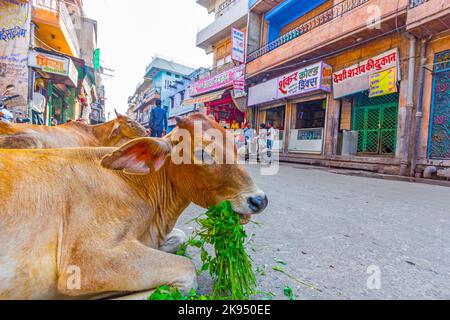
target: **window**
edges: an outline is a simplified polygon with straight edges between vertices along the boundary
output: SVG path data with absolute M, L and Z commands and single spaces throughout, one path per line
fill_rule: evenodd
M 168 76 L 172 76 L 172 73 L 170 72 L 166 72 L 166 73 Z
M 181 90 L 180 95 L 181 102 L 184 101 L 185 96 L 185 92 L 183 90 L 182 92 Z
M 295 127 L 296 129 L 300 129 L 325 128 L 325 120 L 326 108 L 325 106 L 326 100 L 317 100 L 319 101 L 314 101 L 297 104 L 295 122 L 296 120 Z
M 170 107 L 173 109 L 175 106 L 174 99 L 175 101 L 174 97 L 170 97 Z
M 172 81 L 168 80 L 165 80 L 165 89 L 169 89 L 172 85 Z

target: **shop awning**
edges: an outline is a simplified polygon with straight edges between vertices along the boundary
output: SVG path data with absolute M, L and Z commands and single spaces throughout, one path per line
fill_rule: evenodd
M 224 94 L 226 90 L 223 90 L 219 91 L 204 95 L 189 99 L 188 99 L 183 102 L 183 105 L 187 106 L 197 104 L 204 103 L 216 100 L 221 99 Z

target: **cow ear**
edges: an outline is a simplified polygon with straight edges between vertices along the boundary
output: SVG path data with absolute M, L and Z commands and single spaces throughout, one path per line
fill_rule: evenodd
M 125 173 L 130 174 L 145 175 L 151 172 L 151 167 L 157 172 L 163 165 L 170 152 L 170 148 L 168 144 L 162 140 L 149 138 L 140 138 L 130 142 L 121 147 L 113 153 L 104 157 L 101 162 L 101 165 L 105 168 L 113 170 L 121 170 Z

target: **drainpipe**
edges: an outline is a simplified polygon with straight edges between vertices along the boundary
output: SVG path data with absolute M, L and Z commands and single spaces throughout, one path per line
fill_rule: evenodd
M 410 125 L 409 121 L 408 116 L 414 105 L 414 95 L 415 73 L 415 64 L 416 46 L 417 40 L 415 36 L 411 34 L 407 33 L 406 36 L 410 41 L 409 44 L 408 69 L 407 95 L 406 100 L 406 113 L 404 126 L 403 131 L 405 133 L 403 136 L 401 155 L 401 159 L 400 176 L 408 176 L 408 151 L 409 147 L 405 140 L 409 135 L 408 129 L 407 129 Z
M 420 152 L 420 143 L 421 133 L 423 114 L 424 84 L 425 78 L 425 68 L 427 61 L 427 48 L 428 42 L 431 37 L 426 37 L 421 40 L 420 49 L 420 66 L 417 91 L 418 93 L 417 101 L 416 122 L 416 128 L 414 144 L 414 148 L 411 163 L 411 175 L 414 176 L 416 175 L 417 166 L 417 162 Z

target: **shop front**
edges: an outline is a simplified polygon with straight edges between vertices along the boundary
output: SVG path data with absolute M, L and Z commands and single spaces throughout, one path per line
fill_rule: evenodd
M 396 153 L 399 104 L 399 87 L 400 75 L 399 52 L 397 48 L 389 51 L 336 72 L 333 75 L 333 99 L 341 101 L 341 115 L 340 128 L 343 133 L 350 132 L 354 134 L 343 134 L 343 140 L 342 145 L 353 146 L 340 151 L 345 154 L 364 156 L 381 156 L 394 157 Z
M 284 151 L 285 135 L 286 109 L 286 105 L 280 105 L 276 106 L 262 107 L 257 114 L 257 127 L 259 128 L 261 124 L 273 123 L 274 128 L 277 130 L 278 134 L 275 141 L 273 146 L 273 150 L 280 151 Z
M 282 153 L 297 154 L 310 154 L 321 155 L 323 151 L 327 109 L 327 97 L 331 90 L 331 67 L 323 62 L 318 62 L 277 78 L 266 81 L 249 89 L 248 105 L 255 110 L 258 125 L 270 123 L 279 133 L 274 148 Z
M 53 118 L 58 124 L 65 122 L 71 116 L 73 112 L 75 92 L 78 82 L 78 72 L 74 63 L 70 58 L 63 56 L 59 56 L 44 52 L 29 51 L 28 62 L 29 67 L 33 68 L 34 74 L 33 92 L 40 94 L 45 98 L 46 105 L 44 113 L 44 123 L 51 126 Z
M 192 98 L 184 104 L 194 105 L 199 105 L 199 110 L 208 115 L 214 116 L 215 120 L 223 127 L 227 129 L 235 128 L 237 123 L 241 129 L 246 119 L 245 110 L 235 101 L 243 95 L 242 84 L 244 81 L 244 73 L 245 67 L 241 65 L 214 76 L 207 77 L 191 84 L 189 88 L 190 95 Z

